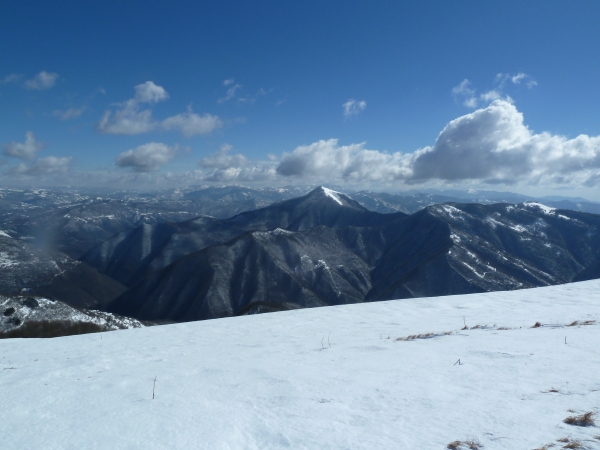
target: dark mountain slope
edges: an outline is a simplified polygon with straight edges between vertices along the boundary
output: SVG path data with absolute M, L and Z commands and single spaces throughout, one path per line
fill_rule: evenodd
M 189 255 L 144 279 L 110 304 L 108 311 L 148 320 L 196 320 L 273 310 L 404 298 L 516 289 L 569 282 L 580 272 L 600 259 L 600 217 L 589 214 L 557 210 L 528 203 L 520 205 L 437 205 L 377 227 L 314 227 L 302 232 L 278 229 L 266 232 L 249 232 L 223 245 L 216 245 Z
M 212 245 L 223 244 L 250 230 L 272 230 L 277 228 L 300 231 L 319 225 L 330 227 L 351 226 L 379 226 L 405 216 L 403 213 L 390 214 L 382 214 L 369 211 L 353 200 L 346 196 L 324 188 L 318 188 L 305 196 L 281 202 L 253 211 L 245 212 L 229 219 L 198 218 L 187 222 L 150 225 L 143 225 L 131 231 L 120 233 L 92 249 L 81 258 L 82 261 L 126 285 L 131 286 L 153 272 L 162 268 L 184 256 Z
M 93 305 L 103 304 L 121 294 L 126 289 L 123 285 L 90 267 L 59 252 L 40 248 L 27 242 L 12 238 L 5 234 L 0 234 L 0 295 L 40 295 L 60 300 L 74 307 L 89 307 Z

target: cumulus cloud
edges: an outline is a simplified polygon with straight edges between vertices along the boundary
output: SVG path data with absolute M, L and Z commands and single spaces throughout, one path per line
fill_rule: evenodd
M 196 135 L 207 134 L 220 127 L 224 124 L 218 116 L 212 115 L 207 113 L 201 116 L 192 111 L 191 107 L 189 107 L 187 112 L 165 119 L 161 124 L 161 128 L 168 130 L 175 129 L 180 131 L 184 136 L 189 137 Z
M 230 78 L 225 80 L 224 79 L 223 84 L 224 86 L 228 86 L 234 83 L 234 78 Z
M 178 152 L 178 146 L 168 146 L 162 143 L 151 142 L 126 151 L 118 155 L 115 161 L 116 165 L 123 168 L 130 168 L 136 172 L 151 172 L 157 170 L 172 160 Z
M 502 100 L 495 100 L 491 105 L 451 121 L 442 131 L 433 146 L 420 149 L 412 153 L 389 153 L 366 149 L 364 143 L 340 146 L 335 139 L 320 141 L 307 146 L 300 146 L 283 158 L 277 169 L 278 174 L 284 176 L 300 176 L 325 180 L 390 182 L 421 183 L 432 180 L 459 181 L 480 181 L 485 183 L 562 185 L 569 184 L 579 185 L 595 183 L 600 169 L 600 136 L 592 137 L 581 135 L 573 139 L 545 132 L 536 134 L 525 125 L 523 116 L 512 103 Z
M 247 158 L 242 154 L 229 155 L 228 153 L 233 147 L 229 144 L 225 143 L 220 148 L 218 152 L 208 157 L 201 159 L 198 164 L 203 168 L 208 169 L 214 169 L 223 170 L 233 168 L 240 168 L 246 166 L 248 162 Z
M 366 101 L 362 100 L 361 101 L 357 101 L 353 99 L 350 99 L 342 105 L 344 117 L 348 117 L 359 114 L 361 112 L 366 108 Z
M 57 110 L 53 111 L 52 115 L 61 119 L 62 120 L 66 120 L 79 117 L 85 110 L 85 106 L 80 108 L 70 108 L 66 110 L 62 111 L 63 110 Z
M 135 101 L 142 103 L 158 103 L 156 102 L 167 100 L 169 96 L 165 89 L 151 81 L 144 82 L 146 83 L 135 86 Z
M 32 163 L 28 165 L 21 163 L 13 171 L 13 173 L 30 176 L 39 176 L 61 174 L 68 172 L 72 157 L 59 157 L 49 156 L 47 157 L 38 159 Z
M 24 88 L 31 90 L 43 90 L 48 89 L 54 86 L 59 75 L 56 73 L 42 71 L 36 75 L 32 78 L 24 82 Z
M 110 111 L 106 111 L 96 127 L 99 132 L 107 134 L 130 135 L 139 134 L 151 131 L 155 128 L 157 124 L 152 118 L 152 111 L 149 109 L 140 110 L 140 104 L 147 103 L 155 103 L 169 99 L 169 95 L 163 87 L 157 85 L 151 81 L 135 86 L 135 97 L 121 104 L 121 108 L 117 110 L 114 114 Z
M 33 132 L 29 131 L 26 134 L 24 143 L 12 142 L 4 146 L 3 153 L 6 156 L 18 158 L 24 160 L 31 160 L 35 158 L 37 154 L 44 146 L 44 144 L 37 142 L 35 139 Z

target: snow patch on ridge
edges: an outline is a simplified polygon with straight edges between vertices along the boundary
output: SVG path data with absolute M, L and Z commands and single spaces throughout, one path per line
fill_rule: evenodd
M 336 201 L 339 205 L 344 205 L 339 197 L 339 195 L 340 193 L 324 187 L 322 187 L 322 189 L 326 195 L 330 197 Z
M 555 212 L 557 208 L 550 207 L 540 203 L 534 202 L 525 202 L 522 204 L 526 207 L 535 207 L 540 209 L 543 213 L 548 214 L 555 214 Z

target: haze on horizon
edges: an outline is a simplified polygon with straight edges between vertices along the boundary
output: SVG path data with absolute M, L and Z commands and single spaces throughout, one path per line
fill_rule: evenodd
M 0 17 L 6 40 L 0 51 L 3 63 L 0 73 L 0 172 L 3 186 L 64 186 L 136 188 L 174 187 L 200 184 L 266 186 L 322 184 L 396 192 L 413 189 L 483 189 L 537 195 L 565 195 L 600 200 L 600 125 L 597 112 L 599 60 L 593 57 L 600 35 L 596 22 L 600 8 L 597 3 L 536 2 L 395 2 L 360 3 L 307 1 L 297 5 L 266 1 L 249 4 L 239 1 L 202 4 L 149 2 L 121 4 L 39 3 L 7 2 Z

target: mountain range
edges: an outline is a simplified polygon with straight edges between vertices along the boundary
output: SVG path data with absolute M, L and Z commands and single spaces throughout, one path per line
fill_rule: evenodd
M 318 188 L 305 196 L 239 215 L 196 233 L 207 239 L 181 239 L 181 229 L 153 243 L 151 232 L 143 240 L 141 230 L 117 237 L 111 245 L 101 244 L 83 257 L 87 263 L 111 276 L 130 266 L 130 273 L 144 273 L 138 279 L 132 277 L 122 281 L 133 286 L 106 306 L 107 311 L 144 320 L 186 321 L 298 308 L 395 299 L 517 289 L 565 283 L 570 281 L 600 260 L 600 216 L 556 209 L 537 203 L 479 205 L 475 204 L 447 204 L 431 206 L 411 215 L 399 213 L 382 215 L 367 210 L 347 196 L 324 188 Z M 178 243 L 183 245 L 175 256 Z M 197 246 L 187 245 L 193 240 Z
M 517 289 L 557 284 L 600 277 L 600 215 L 553 207 L 531 200 L 517 194 L 486 192 L 451 192 L 452 197 L 436 193 L 387 194 L 362 191 L 348 195 L 320 186 L 306 193 L 307 187 L 258 189 L 228 186 L 224 187 L 195 187 L 144 194 L 119 192 L 99 195 L 89 192 L 62 192 L 42 189 L 25 191 L 0 189 L 0 295 L 33 295 L 51 298 L 77 308 L 95 308 L 141 320 L 160 321 L 186 321 L 299 308 L 417 297 Z M 553 200 L 584 208 L 597 204 L 559 198 Z M 459 195 L 470 197 L 480 203 L 460 201 Z M 208 215 L 206 211 L 218 211 L 220 217 Z

